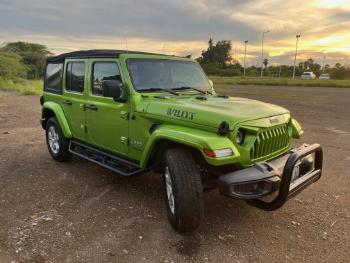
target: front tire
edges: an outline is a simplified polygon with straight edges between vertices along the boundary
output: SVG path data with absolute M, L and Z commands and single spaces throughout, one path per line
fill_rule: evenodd
M 167 211 L 169 221 L 173 228 L 180 233 L 192 231 L 199 227 L 203 217 L 203 190 L 200 173 L 195 160 L 191 152 L 185 149 L 177 148 L 174 148 L 166 150 L 162 167 L 162 180 L 163 190 Z
M 46 127 L 46 140 L 49 152 L 52 157 L 56 160 L 61 162 L 70 160 L 72 156 L 72 155 L 69 151 L 69 140 L 65 138 L 62 131 L 60 126 L 55 117 L 51 117 L 47 122 Z

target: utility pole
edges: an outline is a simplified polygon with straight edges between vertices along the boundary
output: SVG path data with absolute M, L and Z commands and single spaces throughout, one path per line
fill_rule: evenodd
M 301 36 L 302 35 L 296 35 L 296 46 L 295 57 L 294 61 L 293 74 L 293 80 L 295 77 L 296 63 L 297 54 L 298 48 L 298 41 Z
M 264 38 L 265 34 L 270 32 L 268 29 L 266 32 L 265 30 L 262 34 L 262 48 L 261 63 L 261 79 L 263 76 L 263 69 L 264 63 L 263 65 L 264 61 Z
M 125 45 L 127 53 L 128 53 L 128 41 L 126 37 L 125 39 Z
M 326 63 L 325 65 L 326 61 L 326 56 L 327 52 L 325 51 L 323 51 L 323 56 L 324 54 L 323 61 L 323 71 L 325 74 L 325 67 Z
M 246 41 L 244 41 L 245 45 L 245 49 L 244 64 L 244 79 L 246 76 L 246 49 L 248 41 L 247 39 Z
M 282 67 L 281 69 L 282 65 L 282 59 L 283 51 L 281 51 L 280 54 L 279 69 L 279 78 L 281 78 L 281 73 Z

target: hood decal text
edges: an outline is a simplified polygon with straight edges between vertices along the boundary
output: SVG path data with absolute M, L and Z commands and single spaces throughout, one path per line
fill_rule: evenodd
M 195 113 L 187 111 L 172 108 L 168 108 L 167 111 L 167 115 L 175 117 L 182 118 L 186 119 L 193 120 L 194 118 Z

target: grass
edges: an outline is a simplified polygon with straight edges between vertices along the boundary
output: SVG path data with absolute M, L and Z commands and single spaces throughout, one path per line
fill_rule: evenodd
M 286 78 L 273 78 L 267 77 L 263 78 L 255 77 L 245 77 L 247 78 L 239 77 L 228 77 L 210 76 L 210 79 L 216 84 L 220 84 L 243 85 L 259 85 L 282 86 L 304 86 L 309 87 L 307 86 L 314 87 L 345 87 L 350 88 L 350 80 L 321 80 L 317 79 L 313 80 L 306 80 Z
M 13 80 L 1 79 L 0 77 L 0 91 L 15 91 L 23 95 L 40 95 L 42 92 L 43 84 L 42 80 L 29 80 L 23 79 Z
M 244 85 L 259 85 L 282 86 L 299 86 L 322 87 L 345 87 L 350 88 L 350 80 L 305 80 L 285 78 L 271 78 L 267 77 L 262 79 L 258 77 L 228 77 L 210 76 L 210 79 L 216 84 Z M 40 95 L 42 92 L 43 83 L 42 80 L 28 80 L 24 79 L 12 80 L 8 80 L 0 78 L 0 91 L 15 91 L 23 95 Z

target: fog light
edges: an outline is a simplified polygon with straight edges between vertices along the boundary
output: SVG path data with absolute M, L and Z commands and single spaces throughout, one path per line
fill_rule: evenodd
M 241 198 L 250 198 L 255 196 L 256 197 L 267 195 L 275 191 L 274 183 L 273 182 L 265 181 L 258 181 L 260 182 L 242 184 L 234 185 L 232 187 L 232 194 Z
M 206 156 L 213 158 L 219 158 L 223 157 L 232 156 L 233 154 L 233 152 L 231 148 L 227 148 L 223 149 L 217 150 L 204 149 L 203 151 Z

